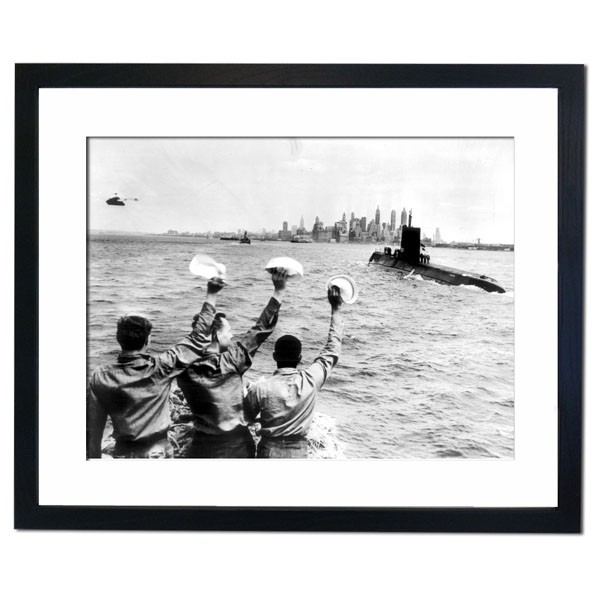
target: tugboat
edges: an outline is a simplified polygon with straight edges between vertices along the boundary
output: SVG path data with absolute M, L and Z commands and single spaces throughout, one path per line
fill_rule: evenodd
M 402 227 L 401 243 L 400 248 L 394 250 L 390 247 L 385 247 L 383 251 L 374 251 L 368 262 L 384 267 L 398 270 L 409 275 L 419 275 L 424 279 L 432 280 L 446 285 L 473 285 L 490 292 L 505 293 L 505 289 L 493 278 L 483 275 L 467 272 L 457 269 L 429 263 L 430 257 L 420 240 L 421 230 L 416 227 L 412 227 L 412 212 L 409 216 L 409 224 Z
M 247 231 L 244 231 L 244 235 L 239 241 L 240 244 L 251 244 L 251 240 L 247 235 Z
M 291 243 L 313 243 L 313 242 L 312 238 L 308 235 L 303 235 L 305 234 L 297 235 L 299 234 L 292 236 Z

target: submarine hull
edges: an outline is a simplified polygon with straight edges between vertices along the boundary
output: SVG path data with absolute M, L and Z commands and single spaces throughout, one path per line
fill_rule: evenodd
M 424 279 L 431 280 L 448 285 L 473 285 L 490 292 L 505 293 L 505 289 L 501 287 L 495 279 L 482 275 L 467 272 L 452 268 L 434 264 L 424 263 L 413 263 L 391 255 L 376 251 L 371 256 L 369 260 L 369 264 L 375 264 L 379 266 L 396 270 L 406 274 L 420 275 Z

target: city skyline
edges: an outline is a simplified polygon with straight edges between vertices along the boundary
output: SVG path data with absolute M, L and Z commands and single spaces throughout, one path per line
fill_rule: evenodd
M 332 225 L 324 224 L 317 215 L 312 229 L 305 229 L 303 214 L 300 218 L 300 225 L 292 224 L 288 220 L 284 220 L 279 231 L 262 229 L 258 231 L 238 230 L 192 232 L 188 231 L 168 230 L 158 235 L 163 235 L 191 237 L 216 237 L 227 236 L 223 239 L 231 240 L 231 236 L 239 238 L 246 234 L 257 239 L 268 240 L 291 241 L 297 237 L 311 238 L 315 241 L 324 242 L 334 241 L 345 243 L 382 243 L 400 244 L 402 226 L 408 224 L 409 211 L 403 208 L 401 215 L 401 221 L 398 227 L 395 220 L 396 210 L 392 209 L 389 222 L 383 221 L 376 223 L 377 211 L 374 218 L 368 220 L 366 216 L 354 218 L 355 212 L 348 220 L 344 211 L 341 221 L 337 221 Z M 435 227 L 435 232 L 431 232 L 421 229 L 421 240 L 431 245 L 460 246 L 468 245 L 515 248 L 513 243 L 499 242 L 488 242 L 479 238 L 458 240 L 443 238 L 439 227 Z M 366 234 L 361 238 L 361 229 Z M 322 231 L 324 235 L 319 236 L 318 231 Z M 133 233 L 122 231 L 118 233 Z
M 332 225 L 345 213 L 348 220 L 365 217 L 367 226 L 380 210 L 379 222 L 390 225 L 393 210 L 396 229 L 402 224 L 404 210 L 413 210 L 413 224 L 432 237 L 438 227 L 446 240 L 466 241 L 478 239 L 491 243 L 512 243 L 514 206 L 513 140 L 503 138 L 383 139 L 259 138 L 255 139 L 151 138 L 101 138 L 89 140 L 88 193 L 89 226 L 92 230 L 161 233 L 169 229 L 194 232 L 221 231 L 279 231 L 286 220 L 290 230 L 304 218 L 306 230 L 310 230 L 316 216 L 327 226 Z M 123 207 L 108 206 L 105 201 L 115 193 L 122 197 L 138 197 L 140 202 L 129 202 Z

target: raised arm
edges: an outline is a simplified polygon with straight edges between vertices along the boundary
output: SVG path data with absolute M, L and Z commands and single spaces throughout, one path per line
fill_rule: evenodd
M 328 377 L 339 358 L 341 351 L 343 327 L 343 320 L 341 307 L 343 302 L 341 297 L 339 288 L 333 285 L 328 291 L 328 300 L 331 306 L 331 318 L 327 341 L 322 351 L 309 368 L 302 372 L 302 375 L 310 380 L 311 385 L 319 389 L 323 386 Z
M 274 288 L 272 296 L 253 327 L 236 341 L 222 357 L 221 362 L 221 369 L 228 369 L 243 373 L 251 366 L 252 358 L 260 346 L 272 333 L 277 323 L 279 311 L 283 298 L 288 276 L 285 269 L 278 268 L 272 274 L 272 280 Z
M 200 312 L 193 316 L 192 332 L 182 340 L 171 348 L 155 357 L 158 370 L 162 376 L 175 377 L 183 371 L 191 364 L 202 357 L 211 341 L 210 329 L 216 312 L 215 307 L 218 292 L 224 287 L 224 282 L 220 279 L 214 278 L 208 281 L 206 299 Z
M 107 416 L 106 412 L 100 403 L 95 393 L 91 381 L 87 391 L 86 430 L 86 450 L 88 459 L 95 458 L 101 458 L 101 445 L 104 429 L 106 424 Z

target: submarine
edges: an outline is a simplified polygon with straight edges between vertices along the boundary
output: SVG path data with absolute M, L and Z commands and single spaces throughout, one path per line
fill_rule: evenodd
M 383 251 L 373 251 L 368 263 L 397 270 L 408 275 L 420 275 L 423 279 L 432 280 L 442 284 L 453 285 L 471 285 L 476 286 L 488 292 L 505 293 L 505 289 L 494 279 L 488 276 L 469 272 L 436 264 L 430 264 L 430 258 L 420 240 L 421 232 L 420 228 L 412 226 L 412 214 L 409 214 L 409 225 L 403 225 L 401 231 L 401 243 L 400 248 L 394 250 L 390 247 L 385 247 Z

